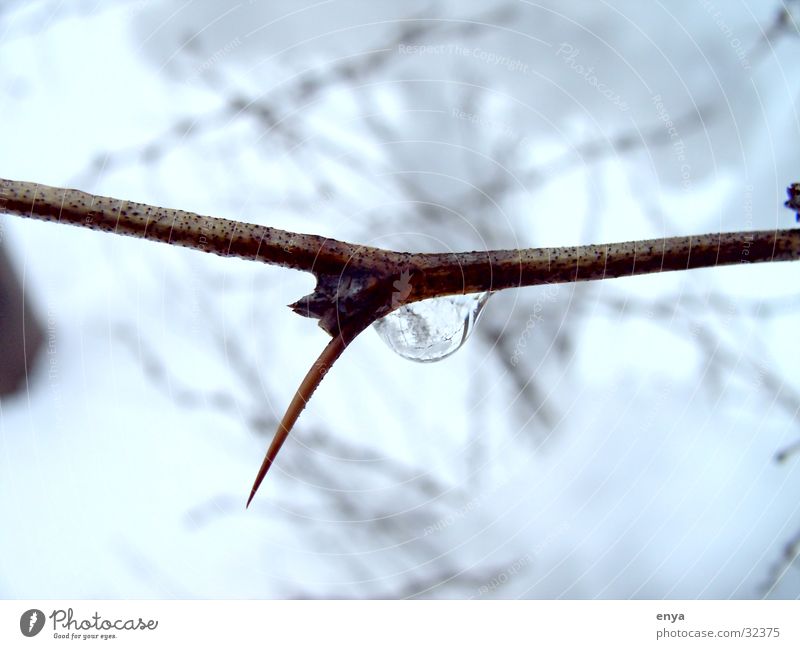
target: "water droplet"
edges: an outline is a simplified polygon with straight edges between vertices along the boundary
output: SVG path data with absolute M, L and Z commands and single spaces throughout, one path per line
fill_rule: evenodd
M 448 296 L 420 301 L 403 306 L 375 322 L 374 328 L 385 343 L 397 353 L 405 358 L 419 362 L 433 362 L 441 360 L 457 351 L 469 337 L 491 293 L 486 293 Z

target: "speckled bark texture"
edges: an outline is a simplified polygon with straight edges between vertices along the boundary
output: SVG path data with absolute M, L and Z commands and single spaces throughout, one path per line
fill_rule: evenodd
M 291 306 L 299 314 L 320 320 L 320 326 L 333 336 L 349 329 L 363 328 L 364 323 L 382 316 L 405 303 L 442 295 L 479 292 L 540 284 L 604 279 L 642 274 L 744 263 L 796 260 L 800 255 L 800 229 L 711 234 L 587 246 L 431 254 L 410 254 L 357 245 L 313 235 L 294 233 L 268 227 L 89 194 L 81 191 L 0 179 L 0 212 L 64 223 L 186 247 L 223 256 L 231 256 L 284 266 L 313 273 L 317 278 L 316 290 Z M 410 292 L 404 302 L 392 301 L 393 283 L 405 272 L 410 273 Z
M 237 221 L 200 215 L 176 209 L 157 207 L 135 202 L 93 195 L 81 191 L 0 179 L 0 211 L 35 219 L 59 222 L 186 247 L 219 255 L 265 262 L 303 270 L 328 271 L 326 264 L 332 258 L 339 259 L 351 257 L 357 247 L 314 235 L 305 235 Z

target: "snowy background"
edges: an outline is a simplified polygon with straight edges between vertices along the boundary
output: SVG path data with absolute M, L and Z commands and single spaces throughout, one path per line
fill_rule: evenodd
M 404 598 L 743 598 L 800 596 L 800 452 L 798 353 L 800 264 L 767 264 L 511 291 L 492 296 L 473 336 L 459 352 L 438 364 L 422 365 L 399 358 L 368 330 L 345 354 L 311 401 L 249 511 L 243 505 L 277 421 L 327 337 L 315 324 L 284 307 L 313 288 L 311 275 L 73 228 L 2 216 L 0 235 L 46 333 L 46 345 L 23 391 L 0 402 L 0 598 Z M 0 175 L 392 248 L 435 250 L 569 245 L 708 232 L 790 227 L 795 218 L 782 205 L 787 183 L 800 180 L 798 5 L 775 1 L 572 2 L 290 2 L 9 0 L 0 7 Z

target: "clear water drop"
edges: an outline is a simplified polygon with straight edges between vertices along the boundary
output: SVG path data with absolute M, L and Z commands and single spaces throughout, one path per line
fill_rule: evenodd
M 448 296 L 424 300 L 403 306 L 375 322 L 374 327 L 381 338 L 388 346 L 402 357 L 419 362 L 433 362 L 441 360 L 451 355 L 463 345 L 470 335 L 490 295 L 486 293 Z

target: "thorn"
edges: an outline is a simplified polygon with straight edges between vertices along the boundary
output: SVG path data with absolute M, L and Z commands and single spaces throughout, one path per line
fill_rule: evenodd
M 248 508 L 282 446 L 288 437 L 300 414 L 325 376 L 347 346 L 365 327 L 361 327 L 348 341 L 343 334 L 334 336 L 308 371 L 305 377 L 298 388 L 279 425 L 260 467 L 251 490 L 246 506 Z

